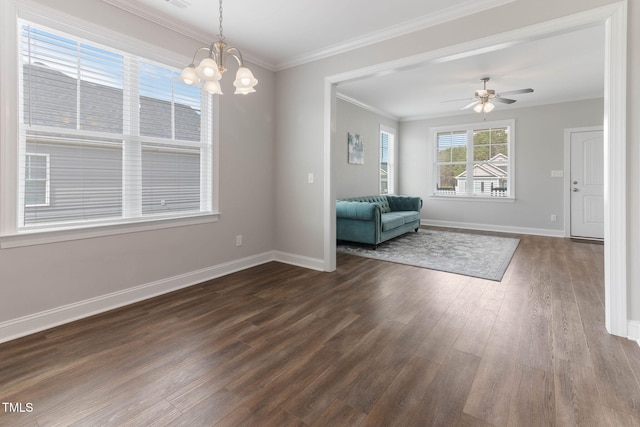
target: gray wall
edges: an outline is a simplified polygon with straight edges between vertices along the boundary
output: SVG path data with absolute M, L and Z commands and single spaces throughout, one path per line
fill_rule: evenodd
M 479 114 L 415 121 L 401 122 L 400 174 L 403 193 L 420 195 L 423 199 L 422 219 L 431 223 L 455 226 L 475 225 L 479 228 L 510 229 L 542 234 L 556 234 L 564 229 L 563 219 L 564 205 L 563 178 L 551 178 L 551 171 L 564 169 L 564 130 L 568 128 L 594 126 L 603 126 L 604 99 L 591 100 L 525 108 L 499 107 L 487 116 L 485 120 L 515 119 L 515 190 L 516 200 L 512 202 L 482 201 L 463 201 L 431 197 L 432 190 L 427 184 L 432 168 L 427 162 L 431 127 L 482 122 L 483 116 Z M 551 214 L 556 214 L 558 221 L 550 221 Z
M 336 173 L 335 187 L 337 199 L 350 197 L 379 194 L 379 160 L 380 155 L 379 148 L 380 140 L 379 133 L 381 124 L 398 130 L 398 122 L 362 108 L 342 99 L 337 99 L 336 112 L 336 145 L 333 154 L 333 163 Z M 364 164 L 360 165 L 347 163 L 347 133 L 358 134 L 362 136 L 365 145 L 364 152 Z M 396 142 L 399 136 L 396 132 Z

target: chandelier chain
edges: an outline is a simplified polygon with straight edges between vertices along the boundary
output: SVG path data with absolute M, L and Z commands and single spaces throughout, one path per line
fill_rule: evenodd
M 224 41 L 225 38 L 223 34 L 223 11 L 222 0 L 220 0 L 219 3 L 219 33 L 218 37 L 220 41 Z

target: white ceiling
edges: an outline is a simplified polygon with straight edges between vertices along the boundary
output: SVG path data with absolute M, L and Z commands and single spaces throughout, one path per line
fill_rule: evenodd
M 532 87 L 535 93 L 512 96 L 518 102 L 511 105 L 498 104 L 496 108 L 509 108 L 602 97 L 604 88 L 604 24 L 503 47 L 494 51 L 449 61 L 428 64 L 371 78 L 341 83 L 338 87 L 339 94 L 396 118 L 436 117 L 457 114 L 481 85 L 480 78 L 487 76 L 491 78 L 488 87 L 499 92 Z M 514 0 L 397 0 L 393 1 L 341 0 L 304 1 L 300 0 L 227 0 L 223 5 L 223 30 L 227 41 L 242 51 L 245 59 L 274 71 L 373 43 L 503 4 Z M 206 43 L 214 41 L 219 29 L 218 0 L 102 0 L 108 3 Z M 459 102 L 441 102 L 452 99 L 463 99 Z
M 518 101 L 510 105 L 495 103 L 496 110 L 531 106 L 603 97 L 604 90 L 604 53 L 605 35 L 604 24 L 570 32 L 506 46 L 493 51 L 444 62 L 433 61 L 425 65 L 372 78 L 342 83 L 338 87 L 338 93 L 398 119 L 422 118 L 469 114 L 472 110 L 460 110 L 472 101 L 475 90 L 483 88 L 480 78 L 491 77 L 486 87 L 499 93 L 526 88 L 534 89 L 533 93 L 504 96 Z

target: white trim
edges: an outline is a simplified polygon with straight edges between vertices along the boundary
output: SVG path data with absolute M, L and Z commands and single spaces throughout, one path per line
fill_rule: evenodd
M 0 323 L 0 343 L 8 341 L 77 320 L 108 311 L 201 283 L 272 261 L 280 262 L 311 269 L 322 271 L 324 265 L 323 260 L 310 258 L 276 251 L 270 251 L 186 273 L 104 295 L 50 309 Z
M 421 219 L 421 225 L 429 226 L 454 228 L 508 233 L 516 234 L 534 235 L 552 237 L 564 237 L 564 230 L 533 228 L 526 227 L 508 226 L 487 224 L 460 222 L 446 221 L 441 221 Z
M 84 228 L 77 227 L 70 229 L 58 229 L 50 231 L 22 232 L 15 234 L 0 236 L 0 249 L 12 248 L 76 240 L 88 239 L 92 238 L 140 232 L 177 227 L 216 222 L 218 221 L 220 214 L 216 213 L 211 214 L 207 213 L 202 215 L 179 218 L 168 218 L 170 219 L 152 218 L 134 222 L 128 222 L 120 224 L 108 224 L 100 226 L 91 225 Z
M 361 48 L 418 31 L 468 16 L 515 1 L 516 0 L 470 0 L 465 3 L 453 6 L 443 10 L 396 25 L 378 30 L 372 33 L 366 34 L 338 44 L 302 54 L 275 65 L 275 71 L 279 71 Z
M 2 69 L 0 73 L 0 220 L 0 235 L 15 229 L 19 212 L 16 208 L 18 197 L 18 166 L 15 160 L 18 156 L 18 143 L 7 144 L 3 141 L 10 141 L 14 142 L 19 140 L 18 129 L 18 87 L 16 83 L 19 78 L 18 67 L 16 66 L 17 48 L 16 7 L 12 1 L 0 1 L 0 58 L 2 58 Z
M 400 121 L 400 118 L 389 113 L 371 106 L 355 99 L 340 93 L 336 93 L 336 98 L 352 104 L 358 107 L 368 111 L 396 122 Z
M 632 340 L 637 342 L 640 347 L 640 321 L 629 321 L 627 326 L 628 332 L 628 339 Z
M 626 337 L 628 324 L 627 313 L 627 260 L 626 175 L 626 74 L 627 0 L 615 3 L 549 21 L 435 50 L 326 77 L 325 86 L 367 77 L 383 72 L 408 68 L 450 56 L 509 42 L 519 42 L 543 37 L 549 33 L 565 31 L 598 22 L 607 21 L 607 49 L 605 81 L 605 145 L 607 153 L 605 157 L 605 192 L 609 192 L 605 207 L 605 305 L 607 330 L 612 334 Z M 335 210 L 332 217 L 328 218 L 332 222 L 324 228 L 325 249 L 335 239 Z M 330 120 L 325 119 L 325 151 L 329 150 L 332 142 Z M 330 158 L 324 157 L 324 176 L 331 176 L 332 168 Z M 325 216 L 329 211 L 335 200 L 325 198 Z M 325 99 L 325 114 L 332 115 L 336 112 L 326 108 L 332 104 L 330 100 Z M 329 179 L 327 193 L 334 193 L 333 179 Z M 325 251 L 325 262 L 329 263 L 333 255 Z M 331 91 L 325 91 L 325 97 L 330 96 Z
M 323 232 L 324 230 L 323 244 L 324 270 L 328 272 L 336 271 L 336 230 L 335 187 L 333 183 L 335 179 L 335 170 L 331 166 L 333 162 L 333 148 L 332 143 L 336 138 L 336 84 L 325 78 L 324 87 L 324 133 L 323 156 L 323 170 L 324 174 L 323 187 Z
M 477 13 L 509 3 L 516 0 L 470 0 L 464 3 L 393 26 L 345 41 L 338 44 L 302 54 L 279 63 L 272 63 L 254 56 L 244 55 L 246 59 L 255 64 L 273 71 L 279 71 L 363 47 L 397 37 Z M 207 45 L 211 43 L 211 35 L 204 32 L 185 27 L 148 7 L 137 5 L 133 2 L 128 0 L 101 0 L 106 3 L 126 11 Z
M 606 26 L 604 116 L 604 153 L 605 208 L 604 253 L 605 291 L 605 326 L 609 333 L 624 337 L 628 336 L 628 306 L 627 302 L 628 284 L 627 269 L 628 265 L 627 250 L 627 176 L 626 110 L 627 100 L 626 96 L 627 60 L 627 0 L 615 4 L 616 7 L 607 18 Z
M 509 203 L 513 203 L 517 200 L 513 197 L 502 197 L 480 196 L 465 196 L 447 195 L 431 194 L 426 197 L 433 200 L 461 201 L 468 202 L 488 202 Z
M 280 262 L 313 270 L 320 271 L 325 271 L 325 264 L 323 259 L 309 257 L 278 251 L 272 251 L 272 260 Z
M 568 128 L 564 129 L 564 138 L 563 185 L 564 190 L 563 193 L 564 217 L 563 216 L 564 236 L 567 237 L 571 237 L 571 143 L 571 135 L 574 133 L 596 131 L 603 131 L 603 126 L 588 126 L 590 127 Z

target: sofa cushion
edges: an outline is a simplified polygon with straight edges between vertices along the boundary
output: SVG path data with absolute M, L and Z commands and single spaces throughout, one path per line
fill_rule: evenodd
M 393 211 L 392 214 L 400 216 L 404 218 L 404 223 L 409 223 L 415 221 L 419 221 L 420 219 L 420 213 L 415 211 Z
M 382 223 L 382 231 L 386 231 L 402 226 L 405 222 L 403 215 L 397 215 L 394 213 L 387 213 L 382 215 L 381 219 Z
M 375 195 L 371 196 L 367 196 L 348 198 L 342 200 L 349 201 L 353 201 L 370 203 L 374 203 L 380 206 L 382 213 L 386 213 L 391 211 L 391 210 L 387 196 L 383 195 Z

